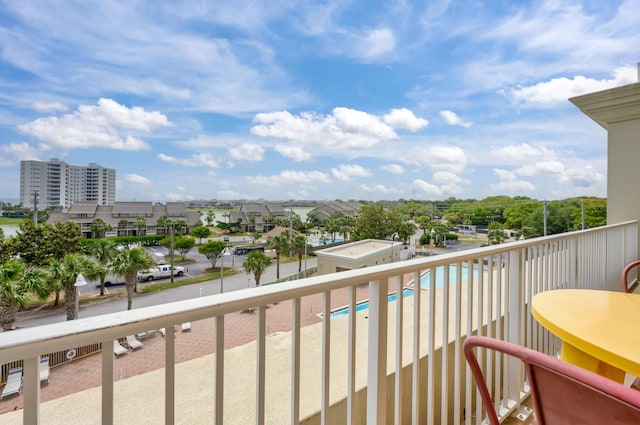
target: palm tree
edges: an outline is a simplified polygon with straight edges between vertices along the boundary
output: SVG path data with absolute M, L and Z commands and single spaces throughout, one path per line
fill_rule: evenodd
M 276 253 L 276 262 L 277 264 L 276 279 L 280 278 L 279 268 L 280 264 L 280 253 L 289 251 L 289 242 L 288 231 L 284 231 L 280 235 L 272 237 L 267 243 L 267 247 L 270 249 L 274 249 Z
M 210 210 L 207 213 L 206 218 L 207 226 L 212 226 L 213 223 L 215 219 L 215 215 L 214 211 Z
M 162 216 L 157 219 L 157 227 L 163 229 L 163 233 L 165 233 L 166 234 L 169 228 L 172 224 L 172 220 L 171 220 L 165 215 Z
M 128 231 L 127 229 L 129 225 L 129 222 L 125 219 L 123 219 L 118 222 L 118 226 L 119 232 L 118 236 L 122 236 L 124 235 L 120 233 L 124 233 L 125 237 L 128 233 Z
M 136 289 L 137 277 L 137 272 L 142 269 L 147 268 L 153 265 L 154 261 L 150 254 L 143 247 L 136 247 L 129 249 L 125 249 L 119 252 L 112 261 L 110 268 L 114 274 L 124 277 L 127 291 L 127 310 L 131 310 L 132 306 L 133 294 Z
M 185 220 L 179 219 L 180 220 L 176 220 L 174 224 L 175 225 L 175 229 L 178 234 L 184 234 L 188 228 L 188 224 Z
M 247 274 L 253 273 L 256 284 L 259 287 L 261 276 L 265 269 L 271 264 L 271 260 L 264 252 L 260 251 L 253 251 L 247 255 L 246 259 L 243 263 L 243 267 L 245 268 Z
M 12 329 L 15 322 L 15 315 L 18 309 L 22 308 L 26 305 L 29 294 L 34 293 L 41 299 L 46 299 L 49 293 L 46 283 L 46 274 L 42 269 L 32 266 L 26 265 L 16 260 L 9 260 L 0 266 L 0 325 L 4 331 L 8 331 Z
M 297 272 L 301 273 L 302 259 L 306 251 L 306 247 L 307 243 L 305 237 L 301 235 L 297 235 L 292 238 L 291 244 L 291 252 L 298 257 L 299 268 Z
M 82 274 L 89 279 L 93 279 L 99 277 L 99 264 L 94 259 L 82 254 L 72 253 L 65 255 L 63 259 L 51 259 L 49 263 L 49 279 L 50 287 L 60 288 L 64 291 L 65 307 L 67 315 L 67 320 L 75 320 L 75 305 L 77 292 L 75 285 L 78 275 Z
M 93 220 L 90 226 L 91 231 L 94 237 L 100 238 L 104 237 L 104 234 L 108 231 L 112 230 L 112 226 L 106 222 L 101 218 L 97 218 Z
M 97 241 L 98 243 L 93 244 L 90 249 L 90 254 L 103 266 L 100 272 L 100 296 L 104 296 L 105 279 L 108 271 L 107 266 L 110 261 L 114 258 L 118 251 L 117 250 L 115 242 L 109 239 L 106 239 Z
M 141 237 L 142 235 L 142 230 L 147 228 L 147 221 L 145 217 L 138 217 L 136 220 L 135 224 L 137 229 L 137 236 Z

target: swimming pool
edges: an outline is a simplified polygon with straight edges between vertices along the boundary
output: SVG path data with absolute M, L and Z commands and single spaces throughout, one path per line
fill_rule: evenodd
M 344 240 L 342 239 L 336 239 L 332 240 L 330 239 L 326 239 L 323 241 L 318 241 L 310 242 L 310 245 L 314 247 L 322 246 L 331 244 L 344 242 Z
M 437 288 L 443 286 L 444 280 L 444 266 L 436 267 L 435 283 Z M 420 276 L 420 287 L 428 289 L 430 285 L 430 280 L 431 270 L 428 270 Z M 449 284 L 456 283 L 457 275 L 457 265 L 452 263 L 449 267 Z M 461 281 L 469 281 L 469 267 L 464 265 L 461 268 Z M 473 279 L 475 283 L 479 280 L 478 268 L 473 267 Z M 485 279 L 489 272 L 485 269 Z M 412 281 L 410 285 L 414 284 Z
M 340 317 L 341 316 L 348 315 L 349 311 L 349 307 L 345 307 L 334 310 L 330 314 L 330 318 Z M 365 300 L 356 304 L 355 309 L 356 312 L 363 310 L 368 309 L 369 305 L 369 300 Z M 403 288 L 403 297 L 412 296 L 414 293 L 414 289 L 408 288 Z M 397 292 L 388 294 L 388 302 L 397 301 Z

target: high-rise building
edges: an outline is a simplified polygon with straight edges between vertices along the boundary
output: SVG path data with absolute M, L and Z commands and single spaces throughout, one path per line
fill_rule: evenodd
M 74 202 L 95 202 L 99 205 L 109 205 L 115 203 L 116 171 L 93 163 L 86 166 L 78 166 L 70 165 L 53 157 L 49 162 L 35 161 L 21 161 L 20 190 L 20 202 L 23 207 L 33 209 L 36 201 L 39 210 L 59 206 L 65 209 L 69 208 Z

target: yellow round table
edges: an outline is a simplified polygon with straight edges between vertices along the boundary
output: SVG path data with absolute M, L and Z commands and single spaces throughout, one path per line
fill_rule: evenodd
M 576 289 L 563 289 L 543 292 L 534 296 L 532 302 L 532 314 L 540 324 L 562 340 L 561 359 L 622 383 L 626 372 L 640 377 L 640 333 L 638 327 L 640 323 L 640 295 L 596 290 Z

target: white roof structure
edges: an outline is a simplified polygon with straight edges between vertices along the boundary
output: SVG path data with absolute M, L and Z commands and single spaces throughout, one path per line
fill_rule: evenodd
M 364 240 L 315 251 L 317 257 L 318 271 L 321 275 L 338 271 L 357 269 L 368 266 L 399 261 L 403 242 L 395 241 L 369 239 Z

